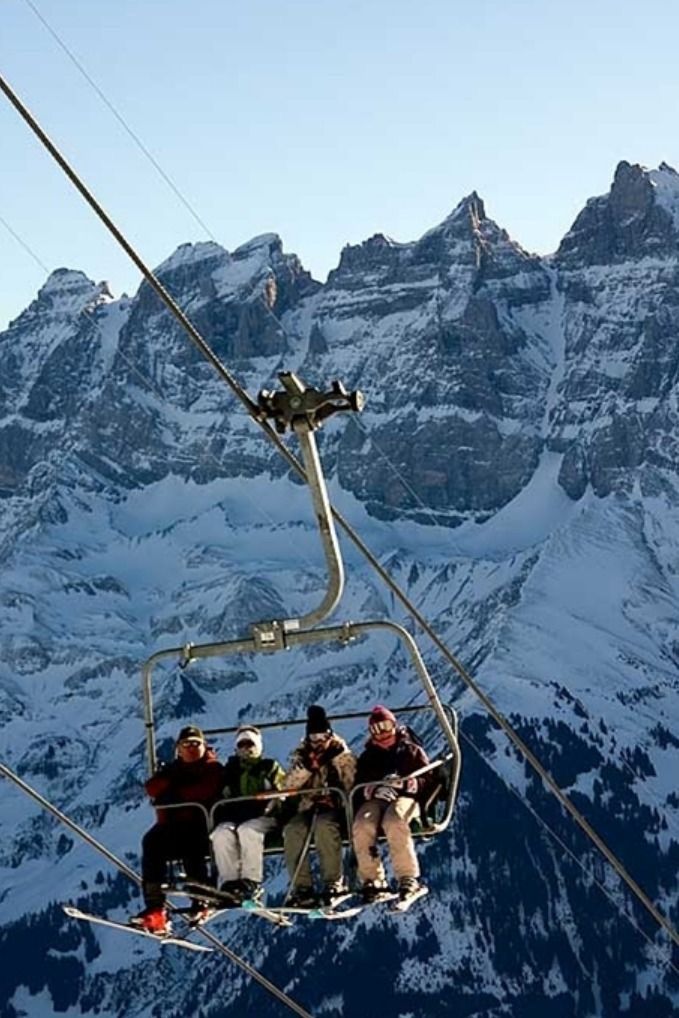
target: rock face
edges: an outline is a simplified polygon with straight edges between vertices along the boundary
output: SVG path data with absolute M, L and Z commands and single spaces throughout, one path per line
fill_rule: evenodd
M 230 253 L 213 243 L 181 246 L 157 274 L 221 360 L 250 394 L 277 386 L 277 371 L 290 370 L 323 388 L 335 377 L 368 395 L 364 414 L 329 422 L 318 437 L 334 500 L 633 875 L 676 925 L 679 799 L 676 794 L 679 643 L 679 342 L 679 177 L 668 165 L 652 171 L 621 162 L 608 195 L 589 200 L 552 258 L 530 256 L 488 217 L 476 192 L 463 199 L 444 222 L 410 244 L 379 234 L 344 251 L 325 285 L 315 282 L 275 234 L 262 235 Z M 145 767 L 138 673 L 141 662 L 156 649 L 240 636 L 257 620 L 294 616 L 321 602 L 326 580 L 308 497 L 146 283 L 132 300 L 114 300 L 105 286 L 65 268 L 52 274 L 30 307 L 0 337 L 0 757 L 120 856 L 135 852 L 152 815 L 139 790 Z M 665 1018 L 679 1002 L 662 933 L 651 948 L 616 908 L 648 927 L 617 881 L 495 729 L 455 673 L 424 646 L 438 689 L 460 712 L 466 766 L 455 826 L 420 850 L 432 894 L 398 926 L 375 910 L 354 925 L 317 931 L 301 925 L 274 943 L 255 920 L 241 923 L 241 951 L 313 1013 L 358 1018 L 377 1013 L 432 1018 L 489 1013 L 517 1018 Z M 267 997 L 213 958 L 198 972 L 187 958 L 164 955 L 157 964 L 66 920 L 56 902 L 69 900 L 119 918 L 135 906 L 131 885 L 8 786 L 0 800 L 0 1018 L 55 1013 L 139 1016 L 202 1014 L 209 1018 L 262 1013 Z M 160 752 L 170 754 L 177 727 L 192 720 L 209 728 L 300 717 L 313 701 L 339 713 L 424 700 L 402 654 L 386 639 L 350 647 L 158 669 L 153 686 Z M 333 620 L 397 617 L 399 608 L 361 559 L 345 548 L 349 574 L 345 597 Z M 300 731 L 267 729 L 267 752 L 285 759 Z M 432 756 L 443 751 L 434 723 L 423 719 L 418 726 Z M 266 868 L 272 895 L 283 893 L 284 873 L 274 858 Z M 366 736 L 359 722 L 341 725 L 358 752 Z M 221 756 L 232 752 L 229 739 L 216 737 Z
M 589 483 L 598 496 L 627 489 L 638 482 L 656 484 L 658 468 L 676 477 L 679 449 L 676 438 L 676 388 L 679 366 L 677 301 L 679 236 L 679 175 L 665 164 L 650 173 L 637 166 L 620 163 L 609 195 L 589 202 L 561 244 L 555 258 L 561 292 L 565 299 L 565 361 L 558 402 L 552 410 L 549 447 L 565 454 L 560 481 L 571 497 L 579 498 Z

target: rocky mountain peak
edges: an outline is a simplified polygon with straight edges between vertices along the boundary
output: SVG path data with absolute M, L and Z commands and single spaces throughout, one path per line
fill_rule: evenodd
M 218 244 L 183 244 L 158 270 L 169 290 L 222 360 L 252 393 L 286 367 L 314 385 L 338 378 L 369 396 L 360 427 L 349 419 L 324 431 L 320 450 L 334 493 L 371 547 L 534 750 L 669 916 L 677 893 L 677 743 L 665 722 L 677 715 L 679 576 L 678 372 L 679 284 L 675 256 L 640 258 L 674 235 L 677 174 L 665 164 L 650 172 L 625 162 L 617 169 L 610 194 L 593 201 L 558 264 L 528 255 L 490 218 L 475 191 L 420 240 L 403 245 L 380 233 L 345 251 L 333 280 L 320 287 L 274 234 L 262 234 L 230 253 Z M 24 325 L 0 336 L 0 711 L 3 760 L 130 863 L 153 816 L 142 792 L 144 728 L 138 693 L 138 665 L 155 649 L 244 635 L 253 619 L 292 617 L 319 601 L 325 582 L 310 502 L 145 282 L 134 299 L 78 312 L 105 293 L 81 273 L 63 269 L 49 277 Z M 614 893 L 620 915 L 600 897 L 600 884 L 557 852 L 505 784 L 554 821 L 561 846 L 578 859 L 583 842 L 501 744 L 453 673 L 424 646 L 440 694 L 459 708 L 465 746 L 464 783 L 454 830 L 418 846 L 431 894 L 396 937 L 394 920 L 379 912 L 345 930 L 342 950 L 300 921 L 284 937 L 317 978 L 301 980 L 299 994 L 314 1014 L 448 1016 L 453 1012 L 541 1018 L 547 1008 L 560 1018 L 663 1018 L 676 1012 L 677 991 L 659 941 L 652 949 L 626 921 L 630 904 Z M 66 920 L 57 900 L 117 919 L 138 906 L 125 884 L 19 795 L 0 795 L 0 1017 L 60 1014 L 147 1018 L 170 995 L 172 1016 L 262 1013 L 251 988 L 218 972 L 221 990 L 173 956 L 151 965 L 125 937 Z M 395 706 L 417 702 L 419 684 L 391 640 L 296 652 L 290 663 L 264 655 L 161 669 L 154 680 L 161 759 L 180 725 L 285 720 L 319 697 L 336 712 L 359 711 L 384 695 Z M 405 618 L 353 553 L 340 619 Z M 279 981 L 285 964 L 244 919 L 241 945 Z M 266 735 L 271 754 L 285 760 L 296 736 L 288 729 Z M 433 758 L 442 748 L 431 723 L 414 716 Z M 360 747 L 365 725 L 347 721 L 341 730 Z M 265 877 L 273 899 L 283 884 L 268 860 Z M 375 980 L 371 967 L 387 958 L 388 978 Z
M 43 317 L 49 315 L 58 318 L 63 316 L 76 317 L 86 310 L 91 310 L 97 305 L 113 299 L 107 281 L 95 283 L 81 271 L 64 268 L 58 268 L 51 273 L 28 308 L 12 325 L 19 326 L 35 316 Z
M 653 189 L 656 202 L 669 213 L 672 218 L 675 229 L 679 235 L 679 173 L 667 163 L 662 162 L 657 170 L 651 171 L 648 176 Z
M 194 266 L 199 266 L 207 262 L 228 258 L 228 251 L 216 243 L 210 242 L 185 243 L 179 246 L 170 257 L 164 260 L 155 271 L 160 275 L 171 273 L 181 267 Z
M 256 256 L 266 259 L 273 259 L 282 255 L 283 248 L 282 241 L 279 235 L 272 232 L 261 234 L 251 239 L 237 248 L 233 253 L 233 259 L 238 260 L 246 259 Z
M 376 233 L 366 240 L 356 245 L 346 245 L 342 250 L 338 267 L 330 275 L 329 280 L 346 273 L 373 272 L 387 266 L 398 263 L 400 251 L 408 246 L 396 242 L 381 233 Z
M 470 194 L 462 199 L 447 218 L 444 225 L 462 221 L 469 224 L 474 228 L 478 228 L 481 222 L 487 218 L 484 203 L 476 191 L 472 191 Z
M 640 165 L 621 161 L 617 166 L 611 188 L 607 195 L 590 199 L 563 240 L 557 252 L 557 261 L 565 267 L 612 264 L 648 257 L 664 257 L 675 254 L 679 245 L 679 175 L 665 162 L 657 170 L 651 171 Z

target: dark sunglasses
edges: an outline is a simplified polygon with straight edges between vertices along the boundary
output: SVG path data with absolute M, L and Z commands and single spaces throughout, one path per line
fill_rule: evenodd
M 248 739 L 242 739 L 237 743 L 236 748 L 241 749 L 254 748 L 255 744 L 254 742 Z

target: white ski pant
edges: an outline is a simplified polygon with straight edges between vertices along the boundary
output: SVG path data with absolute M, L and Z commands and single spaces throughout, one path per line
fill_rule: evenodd
M 238 824 L 228 822 L 220 823 L 210 835 L 218 875 L 218 885 L 240 879 L 246 879 L 261 883 L 263 879 L 263 855 L 265 835 L 276 827 L 276 822 L 272 817 L 263 816 Z
M 418 804 L 411 798 L 401 796 L 391 804 L 379 799 L 371 799 L 360 807 L 354 819 L 352 835 L 359 876 L 362 881 L 384 881 L 385 874 L 377 846 L 378 834 L 383 831 L 388 844 L 394 875 L 397 879 L 404 877 L 419 877 L 420 871 L 409 824 L 418 811 Z

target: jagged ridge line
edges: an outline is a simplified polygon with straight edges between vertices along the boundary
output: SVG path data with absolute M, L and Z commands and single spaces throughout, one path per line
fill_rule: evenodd
M 592 841 L 660 926 L 664 928 L 674 942 L 679 945 L 679 934 L 576 807 L 505 718 L 436 633 L 338 510 L 331 505 L 332 514 L 348 536 L 439 649 L 523 756 L 544 781 L 571 816 Z M 212 349 L 154 274 L 147 266 L 84 184 L 4 78 L 0 74 L 0 87 L 19 114 L 33 131 L 95 213 L 107 227 L 196 345 L 290 465 L 307 482 L 307 475 L 302 465 L 288 449 L 268 423 L 260 417 L 257 406 L 217 357 Z

